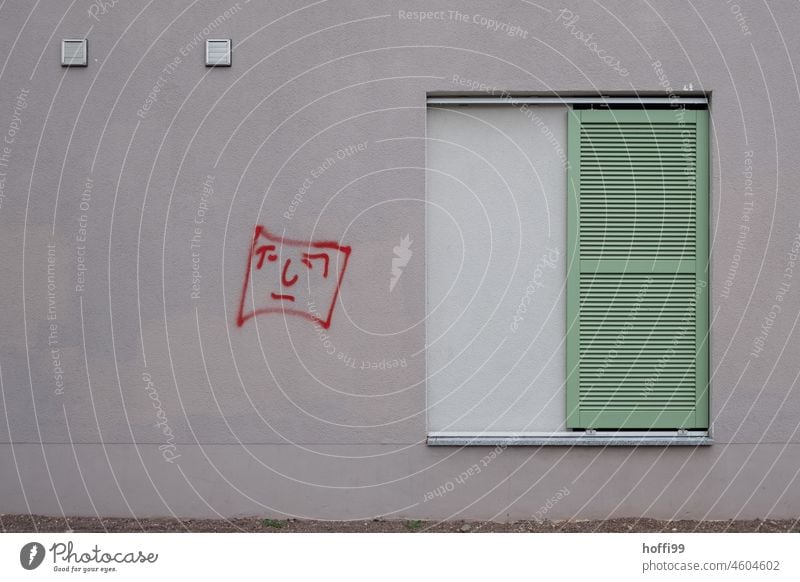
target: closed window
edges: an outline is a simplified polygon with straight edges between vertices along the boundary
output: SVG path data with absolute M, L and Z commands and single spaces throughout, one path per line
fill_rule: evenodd
M 587 105 L 496 103 L 491 105 L 430 107 L 428 113 L 427 167 L 428 363 L 428 432 L 432 435 L 496 435 L 561 434 L 576 430 L 703 430 L 708 428 L 708 114 L 705 108 L 591 107 Z

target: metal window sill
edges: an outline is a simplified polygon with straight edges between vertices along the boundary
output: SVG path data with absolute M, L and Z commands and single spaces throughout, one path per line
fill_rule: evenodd
M 713 444 L 713 440 L 707 431 L 652 431 L 646 432 L 624 431 L 598 431 L 594 432 L 577 431 L 573 432 L 543 433 L 488 433 L 434 432 L 428 434 L 427 445 L 432 446 L 577 446 L 624 446 L 628 447 L 639 446 L 708 446 Z

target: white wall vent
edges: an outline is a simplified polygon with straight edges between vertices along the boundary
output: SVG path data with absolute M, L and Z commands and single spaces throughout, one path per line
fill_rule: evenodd
M 61 62 L 62 66 L 74 67 L 85 67 L 88 63 L 88 43 L 87 39 L 62 39 Z
M 231 39 L 206 39 L 206 66 L 231 66 Z

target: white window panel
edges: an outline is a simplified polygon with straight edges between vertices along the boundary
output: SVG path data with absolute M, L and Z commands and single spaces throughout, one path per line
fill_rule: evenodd
M 566 160 L 568 107 L 563 105 L 535 105 L 525 106 L 483 105 L 427 108 L 427 209 L 426 213 L 428 432 L 556 433 L 565 430 L 566 247 L 567 207 Z

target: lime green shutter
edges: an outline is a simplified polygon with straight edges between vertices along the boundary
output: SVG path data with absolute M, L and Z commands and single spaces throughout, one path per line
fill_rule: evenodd
M 708 427 L 708 369 L 707 346 L 708 314 L 708 123 L 706 110 L 572 110 L 569 116 L 567 354 L 567 427 L 574 428 L 615 429 L 687 429 Z

